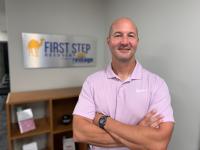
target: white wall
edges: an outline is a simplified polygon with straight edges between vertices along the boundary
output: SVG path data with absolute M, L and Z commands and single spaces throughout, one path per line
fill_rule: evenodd
M 54 1 L 50 0 L 33 1 L 21 0 L 16 1 L 10 0 L 6 0 L 6 10 L 7 24 L 9 43 L 10 70 L 11 76 L 11 91 L 18 91 L 76 86 L 80 86 L 87 75 L 104 66 L 104 45 L 105 29 L 108 30 L 108 26 L 114 18 L 121 16 L 128 16 L 133 18 L 138 26 L 140 37 L 140 45 L 137 53 L 139 61 L 148 69 L 158 74 L 166 80 L 170 89 L 176 122 L 175 128 L 172 140 L 170 144 L 169 150 L 199 150 L 200 122 L 199 113 L 200 115 L 200 94 L 199 90 L 200 80 L 200 71 L 198 68 L 200 61 L 199 57 L 200 53 L 199 35 L 200 33 L 200 8 L 200 1 L 196 0 L 171 0 L 167 1 L 161 0 L 153 0 L 149 1 L 143 0 L 79 0 L 58 0 Z M 33 32 L 59 34 L 78 34 L 96 36 L 98 39 L 98 50 L 97 67 L 89 68 L 69 68 L 47 69 L 24 69 L 23 66 L 21 32 Z M 109 52 L 105 53 L 107 63 L 109 60 Z
M 171 0 L 167 1 L 161 0 L 149 0 L 151 1 L 143 0 L 109 0 L 109 6 L 108 23 L 115 18 L 121 16 L 128 16 L 133 18 L 138 26 L 140 37 L 140 45 L 137 52 L 139 61 L 148 69 L 158 74 L 166 80 L 170 89 L 176 122 L 175 128 L 172 140 L 170 144 L 169 150 L 200 150 L 200 116 L 199 118 L 200 110 L 200 94 L 199 90 L 200 84 L 200 58 L 199 60 L 200 52 L 200 9 L 199 10 L 200 1 L 194 0 Z
M 6 22 L 5 9 L 5 0 L 0 0 L 0 32 L 3 31 L 5 32 L 6 30 Z M 1 39 L 1 34 L 0 37 Z
M 35 1 L 19 0 L 15 1 L 11 0 L 6 0 L 6 10 L 7 26 L 9 42 L 10 75 L 11 79 L 11 91 L 23 91 L 45 89 L 59 88 L 66 87 L 81 86 L 86 77 L 91 73 L 101 68 L 104 64 L 104 35 L 105 37 L 104 29 L 105 25 L 104 18 L 104 8 L 101 0 L 45 0 Z M 97 66 L 95 67 L 74 68 L 40 69 L 24 69 L 23 62 L 21 32 L 40 33 L 52 34 L 81 35 L 92 36 L 97 38 Z

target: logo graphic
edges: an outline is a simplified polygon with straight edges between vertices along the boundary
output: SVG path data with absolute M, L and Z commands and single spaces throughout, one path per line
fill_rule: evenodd
M 44 39 L 43 38 L 39 40 L 31 39 L 28 43 L 28 51 L 30 55 L 35 57 L 39 57 L 39 51 L 43 43 L 44 43 Z
M 77 52 L 75 55 L 76 58 L 81 59 L 81 58 L 85 58 L 87 54 L 83 52 Z

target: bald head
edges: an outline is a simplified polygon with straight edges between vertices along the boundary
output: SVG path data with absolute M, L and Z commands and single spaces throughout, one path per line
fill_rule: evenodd
M 111 36 L 113 32 L 113 28 L 117 25 L 119 24 L 123 24 L 127 23 L 132 24 L 132 26 L 136 29 L 136 33 L 138 37 L 138 31 L 137 27 L 131 18 L 126 17 L 122 17 L 120 18 L 119 18 L 113 21 L 111 25 L 109 30 L 109 34 L 108 37 L 110 37 Z

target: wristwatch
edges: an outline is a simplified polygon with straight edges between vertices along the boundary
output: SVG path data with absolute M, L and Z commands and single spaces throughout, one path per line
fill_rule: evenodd
M 100 128 L 104 129 L 104 127 L 106 123 L 107 119 L 109 116 L 104 115 L 100 117 L 98 124 Z

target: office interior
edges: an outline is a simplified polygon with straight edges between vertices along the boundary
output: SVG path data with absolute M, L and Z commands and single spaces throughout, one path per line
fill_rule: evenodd
M 199 116 L 200 112 L 200 94 L 199 90 L 200 82 L 200 71 L 199 69 L 200 61 L 199 57 L 200 53 L 200 40 L 199 36 L 200 30 L 200 8 L 200 1 L 196 0 L 169 0 L 171 1 L 155 0 L 148 1 L 140 0 L 66 0 L 42 0 L 38 1 L 16 0 L 0 0 L 0 43 L 8 43 L 8 63 L 9 71 L 5 74 L 0 67 L 0 86 L 0 90 L 3 91 L 0 97 L 0 122 L 0 150 L 7 149 L 6 133 L 6 114 L 5 109 L 7 94 L 10 92 L 19 92 L 62 88 L 81 87 L 88 75 L 96 71 L 104 68 L 110 61 L 110 53 L 106 43 L 106 37 L 111 21 L 119 17 L 124 16 L 132 18 L 137 25 L 139 32 L 139 46 L 137 50 L 137 59 L 144 67 L 161 76 L 167 83 L 170 91 L 175 120 L 176 120 L 173 135 L 169 146 L 169 150 L 200 150 L 200 120 Z M 95 37 L 97 39 L 96 56 L 96 65 L 91 67 L 78 67 L 46 68 L 30 69 L 24 68 L 22 45 L 22 39 L 21 35 L 23 32 L 28 33 L 54 34 L 57 35 L 79 35 Z M 3 64 L 2 58 L 0 64 Z

